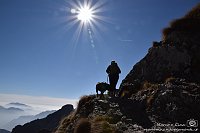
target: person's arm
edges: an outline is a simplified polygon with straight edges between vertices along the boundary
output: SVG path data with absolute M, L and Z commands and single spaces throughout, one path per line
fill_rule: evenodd
M 121 71 L 119 67 L 118 68 L 119 73 L 120 75 Z
M 107 74 L 111 73 L 110 72 L 110 66 L 108 66 L 108 68 L 106 70 Z

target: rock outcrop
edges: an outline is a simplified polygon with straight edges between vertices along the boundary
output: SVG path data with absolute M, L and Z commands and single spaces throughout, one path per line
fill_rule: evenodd
M 12 133 L 49 133 L 53 131 L 59 124 L 60 121 L 69 114 L 74 110 L 73 107 L 74 106 L 69 104 L 62 107 L 62 108 L 55 112 L 47 116 L 46 118 L 40 119 L 35 120 L 25 124 L 23 126 L 19 125 L 14 128 L 13 127 Z
M 131 99 L 136 100 L 143 104 L 144 107 L 148 115 L 148 116 L 154 124 L 159 123 L 179 123 L 186 124 L 188 120 L 193 119 L 200 120 L 200 117 L 198 112 L 200 111 L 200 87 L 198 84 L 194 83 L 187 82 L 185 79 L 171 78 L 164 83 L 160 84 L 154 84 L 146 83 L 144 84 L 148 84 L 140 91 L 134 95 L 132 95 Z
M 66 118 L 57 130 L 56 133 L 110 133 L 118 131 L 119 132 L 127 132 L 142 131 L 143 127 L 138 125 L 137 123 L 132 120 L 137 120 L 142 123 L 141 120 L 142 119 L 149 123 L 150 125 L 152 124 L 145 113 L 146 112 L 140 111 L 142 107 L 137 103 L 131 102 L 133 101 L 128 99 L 110 98 L 108 97 L 104 99 L 95 98 L 97 97 L 95 95 L 91 95 L 89 96 L 85 96 L 80 99 L 78 106 L 76 110 L 76 111 Z M 133 119 L 138 116 L 142 117 L 141 118 Z M 134 109 L 135 113 L 131 113 Z M 144 123 L 143 123 L 146 126 L 150 126 Z M 124 106 L 125 103 L 128 106 Z
M 65 118 L 63 122 L 57 130 L 56 133 L 110 133 L 133 133 L 131 132 L 142 133 L 151 130 L 151 132 L 161 131 L 165 132 L 168 130 L 174 131 L 176 130 L 189 129 L 193 131 L 197 130 L 198 126 L 196 125 L 189 125 L 188 121 L 193 121 L 200 120 L 199 111 L 200 113 L 200 86 L 195 83 L 188 82 L 184 79 L 173 78 L 169 78 L 165 83 L 157 84 L 153 84 L 146 82 L 143 87 L 138 93 L 134 94 L 129 98 L 112 97 L 106 97 L 103 99 L 98 98 L 94 95 L 89 96 L 85 96 L 80 99 L 77 109 L 69 116 Z M 170 126 L 166 126 L 166 124 L 170 124 Z
M 187 79 L 188 81 L 192 81 L 200 83 L 200 26 L 200 4 L 199 4 L 182 18 L 176 20 L 171 23 L 169 27 L 165 28 L 163 31 L 163 40 L 158 43 L 154 43 L 154 47 L 150 47 L 148 54 L 140 61 L 136 64 L 124 80 L 123 79 L 122 85 L 126 83 L 134 83 L 135 80 L 152 82 L 156 83 L 160 83 L 164 82 L 167 78 L 171 77 L 175 77 Z

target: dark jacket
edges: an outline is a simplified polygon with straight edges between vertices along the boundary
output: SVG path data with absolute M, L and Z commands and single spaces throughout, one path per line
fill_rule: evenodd
M 114 64 L 109 65 L 107 69 L 106 68 L 106 72 L 110 75 L 119 75 L 121 72 L 120 68 L 118 67 L 117 63 L 112 63 Z

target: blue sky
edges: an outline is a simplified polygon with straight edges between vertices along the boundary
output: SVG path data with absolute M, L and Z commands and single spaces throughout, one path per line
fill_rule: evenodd
M 79 37 L 75 32 L 79 26 L 79 22 L 75 24 L 71 23 L 70 19 L 73 15 L 70 11 L 73 1 L 71 0 L 0 0 L 0 94 L 11 94 L 37 96 L 43 96 L 63 98 L 76 99 L 83 95 L 95 93 L 95 86 L 97 82 L 107 81 L 107 76 L 105 71 L 111 60 L 116 60 L 122 71 L 118 86 L 132 68 L 134 64 L 144 57 L 153 41 L 161 41 L 161 29 L 166 27 L 172 19 L 179 18 L 199 2 L 199 0 L 100 0 L 104 4 L 99 8 L 102 19 L 95 22 L 95 29 L 91 28 L 94 48 L 92 46 L 88 31 L 82 31 Z M 92 3 L 98 2 L 98 0 L 93 0 Z

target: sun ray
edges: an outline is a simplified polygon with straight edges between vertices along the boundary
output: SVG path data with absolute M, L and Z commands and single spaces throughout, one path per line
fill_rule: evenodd
M 107 2 L 99 0 L 100 1 L 98 1 L 92 6 L 91 7 L 91 8 L 95 13 L 99 13 L 104 11 L 102 9 L 104 8 L 101 8 L 105 6 Z
M 66 0 L 69 6 L 67 9 L 70 14 L 66 14 L 68 15 L 66 19 L 67 23 L 66 30 L 73 29 L 75 28 L 75 30 L 74 34 L 72 38 L 72 42 L 73 48 L 72 53 L 76 54 L 75 53 L 77 52 L 75 52 L 78 46 L 79 45 L 83 43 L 78 44 L 83 36 L 88 38 L 89 44 L 94 54 L 95 61 L 98 62 L 98 56 L 96 48 L 97 42 L 98 41 L 103 40 L 103 38 L 101 38 L 101 31 L 105 31 L 104 30 L 106 26 L 103 24 L 108 23 L 109 23 L 110 20 L 103 15 L 105 13 L 103 13 L 106 9 L 105 7 L 107 3 L 107 1 L 103 0 Z
M 79 23 L 77 30 L 76 28 L 75 34 L 74 34 L 72 39 L 74 43 L 73 46 L 73 52 L 74 54 L 79 40 L 79 38 L 80 37 L 82 30 L 83 32 L 82 28 L 83 30 L 83 23 L 81 23 L 80 25 Z

